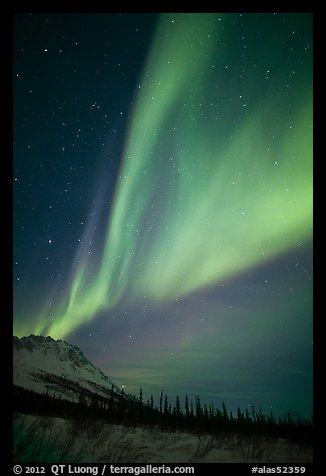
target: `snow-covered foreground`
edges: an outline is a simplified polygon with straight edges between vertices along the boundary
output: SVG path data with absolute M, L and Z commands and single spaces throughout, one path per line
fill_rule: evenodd
M 293 443 L 286 440 L 275 440 L 257 436 L 231 435 L 221 434 L 217 436 L 207 435 L 197 435 L 178 432 L 172 433 L 162 432 L 158 429 L 137 427 L 133 428 L 117 425 L 109 424 L 100 420 L 80 421 L 68 419 L 30 415 L 14 414 L 14 463 L 35 463 L 39 462 L 62 463 L 142 463 L 235 463 L 239 462 L 286 463 L 303 463 L 312 462 L 312 447 Z

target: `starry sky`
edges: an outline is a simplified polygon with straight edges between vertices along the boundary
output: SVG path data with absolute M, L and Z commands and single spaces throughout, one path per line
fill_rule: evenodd
M 142 385 L 145 398 L 152 393 L 157 404 L 162 388 L 173 404 L 176 395 L 200 396 L 203 402 L 225 403 L 231 411 L 253 405 L 278 416 L 292 410 L 308 417 L 312 411 L 312 170 L 312 13 L 15 13 L 13 27 L 13 101 L 14 152 L 13 157 L 14 335 L 44 334 L 78 345 L 87 357 L 127 391 L 135 394 Z

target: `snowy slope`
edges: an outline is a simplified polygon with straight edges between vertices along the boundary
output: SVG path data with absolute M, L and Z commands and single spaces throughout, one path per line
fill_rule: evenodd
M 312 445 L 305 445 L 281 439 L 266 438 L 252 435 L 242 435 L 221 433 L 217 435 L 201 435 L 178 432 L 162 432 L 157 428 L 130 427 L 119 425 L 115 425 L 99 420 L 87 421 L 30 415 L 14 414 L 14 463 L 79 463 L 143 464 L 180 463 L 276 463 L 296 465 L 311 463 L 313 456 Z
M 55 340 L 50 337 L 46 337 L 31 335 L 32 336 L 20 338 L 16 337 L 13 338 L 13 383 L 18 386 L 41 393 L 48 391 L 50 394 L 54 392 L 63 398 L 75 401 L 78 401 L 81 387 L 83 391 L 95 393 L 102 396 L 108 396 L 112 386 L 112 381 L 107 377 L 87 359 L 85 357 L 78 347 L 71 345 L 64 341 L 59 340 Z M 114 386 L 116 391 L 120 390 Z

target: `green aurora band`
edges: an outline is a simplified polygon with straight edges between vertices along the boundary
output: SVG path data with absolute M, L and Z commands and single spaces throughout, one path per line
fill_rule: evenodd
M 62 338 L 80 326 L 94 319 L 98 312 L 112 308 L 122 301 L 131 304 L 144 295 L 153 300 L 165 301 L 172 300 L 231 277 L 291 249 L 299 242 L 304 243 L 312 238 L 312 88 L 310 83 L 296 93 L 300 100 L 290 108 L 276 89 L 269 87 L 255 98 L 255 78 L 252 86 L 251 99 L 235 97 L 233 103 L 229 102 L 230 84 L 226 83 L 227 69 L 232 70 L 232 61 L 226 69 L 225 62 L 219 65 L 217 47 L 221 34 L 220 14 L 162 14 L 137 93 L 132 113 L 119 176 L 99 266 L 95 274 L 89 271 L 92 258 L 85 251 L 80 258 L 80 265 L 74 270 L 64 301 L 56 308 L 51 325 L 41 312 L 34 330 L 38 335 L 46 333 L 55 338 Z M 26 334 L 26 327 L 17 323 L 16 335 Z

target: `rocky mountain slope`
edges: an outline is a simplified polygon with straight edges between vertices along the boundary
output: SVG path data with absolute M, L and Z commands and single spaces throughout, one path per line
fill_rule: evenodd
M 49 337 L 31 335 L 27 337 L 13 337 L 13 384 L 20 387 L 40 393 L 47 393 L 67 400 L 78 401 L 81 393 L 88 395 L 96 394 L 103 397 L 108 397 L 113 386 L 116 394 L 121 392 L 103 372 L 94 366 L 83 354 L 79 348 L 61 340 L 55 340 Z

